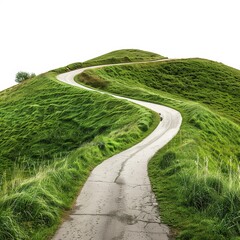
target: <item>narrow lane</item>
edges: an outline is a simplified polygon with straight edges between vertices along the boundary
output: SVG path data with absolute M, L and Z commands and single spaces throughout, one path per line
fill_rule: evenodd
M 148 162 L 156 152 L 172 139 L 176 135 L 180 128 L 182 119 L 180 113 L 170 108 L 156 104 L 131 99 L 123 98 L 127 100 L 146 107 L 161 114 L 163 119 L 154 131 L 140 143 L 106 160 L 95 168 L 89 177 L 77 199 L 76 204 L 69 217 L 61 226 L 52 240 L 72 240 L 76 239 L 89 240 L 130 240 L 165 240 L 169 239 L 169 230 L 167 226 L 161 223 L 157 203 L 148 178 L 147 167 Z M 74 80 L 74 76 L 86 70 L 86 68 L 65 73 L 57 76 L 58 80 L 76 86 L 93 91 L 94 90 L 78 84 Z M 122 98 L 114 95 L 110 94 L 115 97 Z

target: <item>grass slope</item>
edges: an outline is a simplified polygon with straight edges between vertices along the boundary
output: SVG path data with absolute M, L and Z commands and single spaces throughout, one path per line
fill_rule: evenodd
M 181 60 L 174 60 L 162 62 L 159 62 L 148 64 L 121 66 L 107 67 L 103 69 L 93 70 L 89 70 L 85 73 L 84 80 L 87 74 L 89 79 L 95 79 L 95 83 L 101 81 L 103 89 L 108 85 L 109 81 L 114 81 L 114 87 L 119 89 L 119 94 L 121 89 L 121 85 L 127 83 L 129 87 L 136 89 L 136 81 L 142 88 L 147 86 L 151 89 L 162 91 L 164 93 L 169 93 L 182 98 L 202 103 L 213 110 L 218 112 L 239 123 L 240 119 L 240 71 L 217 62 L 201 59 L 185 59 Z M 111 86 L 109 86 L 106 90 L 111 90 Z
M 75 78 L 79 81 L 96 87 L 96 82 L 100 82 L 99 87 L 104 90 L 131 97 L 163 104 L 174 108 L 180 111 L 183 117 L 183 123 L 180 131 L 176 138 L 155 155 L 149 165 L 149 173 L 155 194 L 159 202 L 160 208 L 164 221 L 173 227 L 178 239 L 237 239 L 240 234 L 240 187 L 239 180 L 240 168 L 239 164 L 240 158 L 239 146 L 240 142 L 239 111 L 239 89 L 240 71 L 215 62 L 201 59 L 185 59 L 154 63 L 139 64 L 124 66 L 105 67 L 101 69 L 89 70 Z
M 0 162 L 0 190 L 0 239 L 45 239 L 54 232 L 60 222 L 63 211 L 68 210 L 71 206 L 79 190 L 86 180 L 90 172 L 95 166 L 108 157 L 129 147 L 141 140 L 154 129 L 160 118 L 148 110 L 125 101 L 115 99 L 109 96 L 83 90 L 60 83 L 55 78 L 56 72 L 52 71 L 33 78 L 0 93 L 0 117 L 1 121 L 0 130 L 1 143 Z

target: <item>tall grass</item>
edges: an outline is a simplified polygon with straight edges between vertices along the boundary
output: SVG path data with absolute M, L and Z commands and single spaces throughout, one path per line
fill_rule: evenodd
M 240 208 L 239 201 L 240 197 L 239 174 L 239 162 L 237 156 L 239 149 L 239 134 L 240 130 L 238 125 L 232 123 L 228 119 L 220 117 L 205 108 L 201 109 L 200 105 L 194 105 L 184 103 L 185 107 L 182 108 L 183 124 L 179 134 L 153 158 L 149 165 L 149 173 L 153 188 L 159 202 L 162 216 L 165 222 L 172 226 L 177 234 L 179 239 L 233 239 L 240 234 L 239 230 L 240 218 Z M 191 120 L 198 119 L 198 124 Z M 201 123 L 201 128 L 197 125 Z M 210 124 L 214 123 L 214 127 Z
M 65 159 L 49 166 L 43 166 L 38 170 L 34 176 L 25 178 L 16 176 L 4 183 L 5 187 L 1 193 L 0 202 L 0 210 L 1 208 L 0 220 L 5 221 L 4 224 L 0 224 L 0 239 L 42 239 L 46 238 L 46 231 L 42 236 L 43 229 L 47 227 L 48 233 L 52 231 L 56 225 L 57 221 L 59 223 L 61 215 L 61 210 L 70 208 L 70 199 L 75 195 L 78 190 L 78 186 L 87 176 L 87 169 L 84 170 L 81 166 L 79 161 L 71 162 L 70 159 Z M 12 182 L 16 182 L 13 186 Z

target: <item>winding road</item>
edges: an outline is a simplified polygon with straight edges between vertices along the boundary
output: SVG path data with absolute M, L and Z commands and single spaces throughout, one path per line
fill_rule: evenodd
M 156 104 L 121 97 L 110 94 L 115 97 L 125 99 L 148 108 L 158 113 L 161 113 L 163 119 L 154 131 L 141 142 L 130 148 L 106 160 L 96 167 L 92 172 L 81 191 L 77 199 L 76 204 L 70 215 L 63 223 L 53 238 L 53 240 L 72 240 L 76 239 L 89 240 L 161 240 L 170 239 L 170 232 L 168 227 L 162 223 L 159 215 L 158 206 L 148 178 L 147 166 L 148 162 L 156 152 L 171 140 L 176 135 L 180 128 L 182 120 L 180 113 L 173 109 Z M 94 90 L 78 84 L 74 80 L 74 76 L 82 72 L 87 69 L 97 67 L 90 67 L 73 71 L 58 75 L 57 79 L 68 84 L 93 91 Z M 98 69 L 105 66 L 97 66 Z

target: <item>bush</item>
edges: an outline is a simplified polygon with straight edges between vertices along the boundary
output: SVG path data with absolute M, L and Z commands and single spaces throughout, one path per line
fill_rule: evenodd
M 19 83 L 25 80 L 32 78 L 36 76 L 34 73 L 30 73 L 32 74 L 25 72 L 21 71 L 17 73 L 16 76 L 15 81 Z

